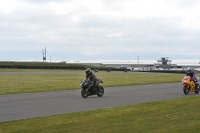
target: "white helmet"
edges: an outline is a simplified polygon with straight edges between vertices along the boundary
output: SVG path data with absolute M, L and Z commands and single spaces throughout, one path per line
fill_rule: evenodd
M 189 67 L 187 69 L 188 74 L 189 73 L 193 70 Z
M 89 68 L 88 67 L 85 71 L 87 75 L 88 74 L 91 73 L 91 69 Z

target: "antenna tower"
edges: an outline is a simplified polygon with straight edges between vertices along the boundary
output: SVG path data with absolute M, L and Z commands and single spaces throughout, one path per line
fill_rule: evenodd
M 46 62 L 46 46 L 45 49 L 42 50 L 43 60 L 43 62 Z

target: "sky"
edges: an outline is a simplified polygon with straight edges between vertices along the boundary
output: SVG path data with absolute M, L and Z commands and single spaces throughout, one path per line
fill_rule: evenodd
M 0 60 L 42 60 L 42 51 L 46 46 L 47 54 L 47 60 L 51 59 L 52 60 L 137 60 L 138 58 L 145 60 L 156 60 L 162 57 L 168 57 L 171 59 L 200 59 L 200 0 L 4 0 L 6 1 L 1 0 L 0 5 Z

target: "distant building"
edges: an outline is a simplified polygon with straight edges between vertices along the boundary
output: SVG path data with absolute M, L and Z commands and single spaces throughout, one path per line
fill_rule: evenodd
M 163 70 L 176 70 L 181 71 L 179 70 L 184 70 L 189 67 L 193 68 L 192 69 L 200 71 L 200 66 L 199 61 L 195 64 L 190 64 L 192 63 L 186 64 L 171 64 L 172 60 L 169 59 L 169 57 L 161 57 L 161 59 L 157 60 L 157 63 L 149 62 L 150 63 L 142 62 L 124 62 L 117 62 L 97 63 L 96 62 L 86 63 L 76 62 L 79 64 L 83 64 L 93 66 L 99 66 L 115 68 L 128 69 L 132 71 L 146 71 Z
M 154 63 L 154 66 L 158 69 L 171 69 L 178 66 L 175 64 L 171 64 L 172 60 L 169 60 L 169 57 L 161 57 L 161 59 L 156 61 L 158 61 L 158 63 Z

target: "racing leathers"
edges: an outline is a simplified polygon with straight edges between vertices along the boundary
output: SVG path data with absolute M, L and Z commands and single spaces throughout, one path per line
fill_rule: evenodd
M 90 79 L 91 86 L 92 86 L 94 90 L 96 82 L 97 79 L 95 75 L 91 72 L 87 74 L 86 73 L 86 78 Z
M 196 83 L 198 81 L 196 77 L 195 78 L 195 74 L 194 71 L 189 71 L 191 72 L 187 72 L 186 75 L 186 76 L 190 76 L 191 77 L 191 81 L 195 81 L 193 82 Z

